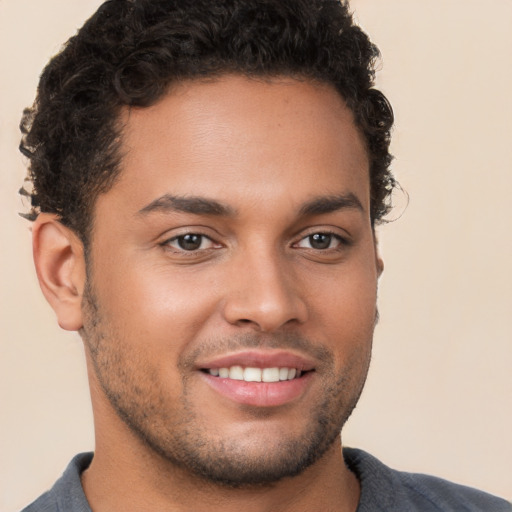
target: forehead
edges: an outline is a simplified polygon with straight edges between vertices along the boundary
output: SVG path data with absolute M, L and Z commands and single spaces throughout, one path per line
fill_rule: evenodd
M 251 199 L 268 201 L 286 198 L 293 202 L 303 201 L 308 194 L 312 197 L 322 194 L 356 192 L 365 209 L 369 209 L 368 160 L 363 140 L 354 122 L 352 114 L 337 91 L 330 85 L 285 78 L 263 80 L 229 75 L 213 81 L 190 81 L 176 86 L 156 104 L 148 108 L 131 108 L 123 113 L 122 145 L 123 157 L 119 181 L 107 195 L 122 197 L 137 210 L 163 194 L 205 196 L 229 203 Z

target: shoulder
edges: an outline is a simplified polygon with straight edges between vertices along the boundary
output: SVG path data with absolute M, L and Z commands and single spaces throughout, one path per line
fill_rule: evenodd
M 361 485 L 361 497 L 358 512 L 382 511 L 391 510 L 395 512 L 405 511 L 440 512 L 456 511 L 461 512 L 512 512 L 512 505 L 506 501 L 502 499 L 476 489 L 454 483 L 432 476 L 421 474 L 402 472 L 391 469 L 374 457 L 363 451 L 349 448 L 343 450 L 344 458 L 347 465 L 359 478 Z
M 92 512 L 85 497 L 81 484 L 80 475 L 89 465 L 93 457 L 93 453 L 83 453 L 74 457 L 59 480 L 54 485 L 51 489 L 42 495 L 31 504 L 20 512 Z

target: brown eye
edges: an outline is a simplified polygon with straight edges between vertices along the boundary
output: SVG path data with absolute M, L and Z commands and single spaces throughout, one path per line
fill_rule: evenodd
M 195 251 L 208 249 L 213 248 L 215 244 L 211 239 L 204 235 L 195 233 L 189 233 L 187 234 L 181 235 L 173 238 L 164 243 L 166 245 L 171 247 L 174 249 L 190 252 Z
M 325 250 L 335 248 L 339 246 L 342 243 L 341 238 L 333 234 L 327 233 L 314 233 L 302 239 L 298 244 L 299 247 L 312 249 L 319 250 Z
M 203 237 L 200 235 L 192 234 L 188 234 L 177 238 L 177 241 L 180 248 L 184 250 L 191 251 L 199 249 L 201 246 Z
M 311 247 L 315 249 L 326 249 L 330 247 L 333 236 L 329 234 L 321 233 L 317 233 L 308 237 L 309 241 Z

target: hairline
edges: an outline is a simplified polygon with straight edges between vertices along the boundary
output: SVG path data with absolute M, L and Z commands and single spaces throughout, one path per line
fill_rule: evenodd
M 134 109 L 140 110 L 155 107 L 166 97 L 173 94 L 178 88 L 197 83 L 212 84 L 229 77 L 244 77 L 248 79 L 271 84 L 278 81 L 292 81 L 330 87 L 341 99 L 346 108 L 350 111 L 353 125 L 361 139 L 368 163 L 369 188 L 371 193 L 371 153 L 368 146 L 368 141 L 361 126 L 357 122 L 355 112 L 349 105 L 341 91 L 333 82 L 314 75 L 315 74 L 286 72 L 274 73 L 246 73 L 242 71 L 235 71 L 228 68 L 223 71 L 214 71 L 210 73 L 170 80 L 168 85 L 152 104 L 143 106 L 137 105 L 117 105 L 112 109 L 117 113 L 113 121 L 113 129 L 116 133 L 113 152 L 117 161 L 114 173 L 102 183 L 98 190 L 94 192 L 87 214 L 87 221 L 83 235 L 72 226 L 71 228 L 83 242 L 84 250 L 88 254 L 88 247 L 91 242 L 96 218 L 95 214 L 97 199 L 102 194 L 108 193 L 115 185 L 117 181 L 121 177 L 123 170 L 122 166 L 125 154 L 123 150 L 124 131 L 129 120 L 130 112 Z M 372 199 L 370 193 L 370 217 L 373 230 L 376 220 L 372 214 Z

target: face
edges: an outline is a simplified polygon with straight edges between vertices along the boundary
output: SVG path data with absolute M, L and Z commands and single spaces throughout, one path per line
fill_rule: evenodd
M 266 81 L 227 76 L 210 83 L 193 82 L 177 87 L 151 108 L 129 110 L 124 116 L 122 172 L 114 187 L 97 199 L 83 309 L 84 325 L 82 332 L 99 399 L 146 449 L 174 466 L 216 482 L 238 486 L 274 481 L 299 473 L 330 451 L 360 394 L 368 369 L 376 310 L 376 292 L 379 266 L 370 219 L 368 161 L 362 140 L 341 97 L 330 86 L 284 79 Z

